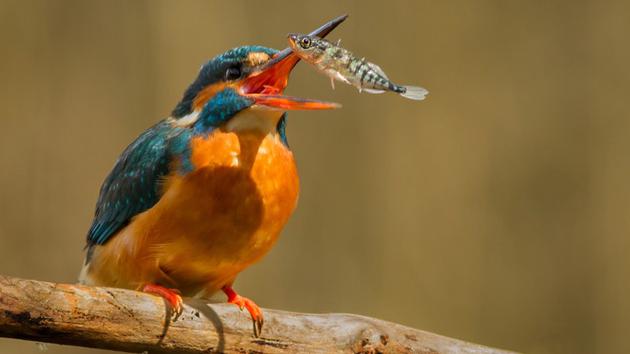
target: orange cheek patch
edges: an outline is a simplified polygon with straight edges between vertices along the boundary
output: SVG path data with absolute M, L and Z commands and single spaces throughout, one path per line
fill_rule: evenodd
M 261 52 L 250 52 L 248 55 L 247 61 L 249 66 L 257 66 L 266 62 L 271 58 L 268 54 Z

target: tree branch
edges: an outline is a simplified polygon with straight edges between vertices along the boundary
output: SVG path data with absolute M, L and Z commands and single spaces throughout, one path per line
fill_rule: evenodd
M 0 276 L 0 337 L 5 337 L 131 352 L 170 353 L 323 353 L 509 353 L 505 351 L 485 347 L 387 322 L 362 316 L 343 314 L 312 315 L 273 310 L 264 310 L 266 321 L 261 338 L 254 338 L 248 314 L 240 312 L 236 306 L 228 304 L 207 304 L 201 300 L 187 299 L 183 314 L 175 321 L 168 321 L 164 301 L 158 297 L 129 290 L 51 283 Z

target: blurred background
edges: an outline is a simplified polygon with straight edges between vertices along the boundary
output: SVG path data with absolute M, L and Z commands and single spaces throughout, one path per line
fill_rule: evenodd
M 276 247 L 263 261 L 242 273 L 235 287 L 264 307 L 306 312 L 345 312 L 363 314 L 478 343 L 530 353 L 629 353 L 627 334 L 630 323 L 630 217 L 630 120 L 627 97 L 630 90 L 630 47 L 628 43 L 630 3 L 622 1 L 476 1 L 300 2 L 258 1 L 1 1 L 0 6 L 0 227 L 0 274 L 60 282 L 75 282 L 83 259 L 82 249 L 101 182 L 124 147 L 149 126 L 168 115 L 204 61 L 230 48 L 248 43 L 285 48 L 287 32 L 307 32 L 343 12 L 351 15 L 330 37 L 379 65 L 398 83 L 425 86 L 431 93 L 425 102 L 410 101 L 393 94 L 369 95 L 339 83 L 333 92 L 327 79 L 303 63 L 294 71 L 287 94 L 340 101 L 344 109 L 331 112 L 291 112 L 287 136 L 297 158 L 301 179 L 300 204 Z M 0 339 L 0 353 L 39 353 L 35 343 Z M 96 350 L 49 345 L 48 353 L 100 353 Z

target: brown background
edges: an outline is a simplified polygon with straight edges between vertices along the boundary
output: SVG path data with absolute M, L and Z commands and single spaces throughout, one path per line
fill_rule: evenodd
M 630 310 L 628 275 L 630 243 L 630 133 L 627 98 L 630 86 L 630 6 L 627 2 L 533 1 L 286 2 L 142 1 L 5 1 L 0 2 L 0 274 L 65 282 L 75 281 L 83 257 L 82 249 L 100 184 L 121 150 L 146 128 L 169 113 L 204 61 L 236 45 L 253 44 L 284 48 L 286 32 L 311 30 L 330 18 L 348 11 L 352 16 L 330 38 L 342 38 L 346 47 L 381 65 L 395 82 L 424 85 L 432 92 L 426 101 L 418 103 L 389 94 L 368 96 L 340 83 L 332 92 L 327 79 L 302 63 L 296 70 L 287 93 L 338 101 L 345 107 L 335 112 L 295 112 L 290 115 L 288 134 L 300 168 L 302 189 L 299 206 L 277 246 L 266 259 L 242 274 L 236 288 L 265 307 L 308 312 L 348 312 L 369 315 L 476 342 L 531 353 L 627 353 Z M 0 353 L 40 353 L 34 343 L 0 339 Z M 99 351 L 50 345 L 48 353 L 94 353 Z

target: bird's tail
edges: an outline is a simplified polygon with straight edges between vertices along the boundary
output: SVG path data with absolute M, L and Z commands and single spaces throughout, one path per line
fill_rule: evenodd
M 404 92 L 400 93 L 400 95 L 406 98 L 414 100 L 424 100 L 429 91 L 421 87 L 413 86 L 404 86 L 402 87 L 406 90 Z

